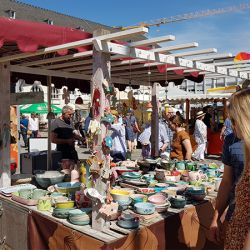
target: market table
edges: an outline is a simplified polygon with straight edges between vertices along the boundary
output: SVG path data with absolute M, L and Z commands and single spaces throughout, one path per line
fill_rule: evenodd
M 38 212 L 35 206 L 26 206 L 16 202 L 7 197 L 0 196 L 0 200 L 3 208 L 3 213 L 0 219 L 0 223 L 1 241 L 6 235 L 5 244 L 14 249 L 35 249 L 39 250 L 44 249 L 108 249 L 148 249 L 221 249 L 208 240 L 208 229 L 212 218 L 215 195 L 207 196 L 207 200 L 195 205 L 188 205 L 183 209 L 175 209 L 169 208 L 168 212 L 163 215 L 156 214 L 151 220 L 142 222 L 139 230 L 133 230 L 123 229 L 117 226 L 115 222 L 111 222 L 111 229 L 104 232 L 99 232 L 92 229 L 90 225 L 84 226 L 76 226 L 71 224 L 64 219 L 59 219 L 52 216 L 50 212 Z

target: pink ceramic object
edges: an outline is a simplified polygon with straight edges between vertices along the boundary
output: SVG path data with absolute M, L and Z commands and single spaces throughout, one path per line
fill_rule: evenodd
M 154 204 L 165 204 L 167 200 L 165 196 L 160 194 L 155 194 L 157 195 L 153 195 L 148 198 L 148 201 Z
M 13 200 L 22 204 L 29 206 L 34 206 L 38 204 L 38 200 L 28 199 L 23 198 L 14 194 L 13 192 L 12 194 L 12 200 Z

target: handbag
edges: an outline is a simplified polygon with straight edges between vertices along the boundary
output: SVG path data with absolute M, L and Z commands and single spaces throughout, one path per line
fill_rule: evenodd
M 139 131 L 136 126 L 135 124 L 132 125 L 133 131 L 134 133 L 138 133 Z
M 31 130 L 27 130 L 27 135 L 32 135 L 32 131 Z

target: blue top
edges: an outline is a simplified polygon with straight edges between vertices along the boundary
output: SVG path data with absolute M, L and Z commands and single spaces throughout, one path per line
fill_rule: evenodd
M 224 133 L 224 138 L 228 135 L 232 133 L 233 133 L 231 120 L 228 118 L 227 117 L 224 123 L 225 128 L 226 126 Z
M 243 142 L 239 139 L 232 133 L 225 138 L 223 148 L 222 162 L 230 167 L 232 167 L 233 173 L 233 183 L 229 198 L 229 207 L 226 216 L 226 220 L 228 220 L 229 221 L 233 214 L 235 207 L 235 187 L 243 171 L 244 165 L 244 157 Z
M 91 119 L 92 118 L 88 115 L 85 120 L 84 125 L 84 130 L 87 134 L 88 129 Z
M 22 124 L 27 130 L 28 126 L 29 120 L 26 118 L 20 120 L 20 124 Z

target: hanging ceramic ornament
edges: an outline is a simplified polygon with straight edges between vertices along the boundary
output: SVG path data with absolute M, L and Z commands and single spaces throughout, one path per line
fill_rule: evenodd
M 95 117 L 99 116 L 100 112 L 100 102 L 101 94 L 99 90 L 100 89 L 95 88 L 97 89 L 94 89 L 93 97 L 92 106 L 94 111 L 94 115 Z

